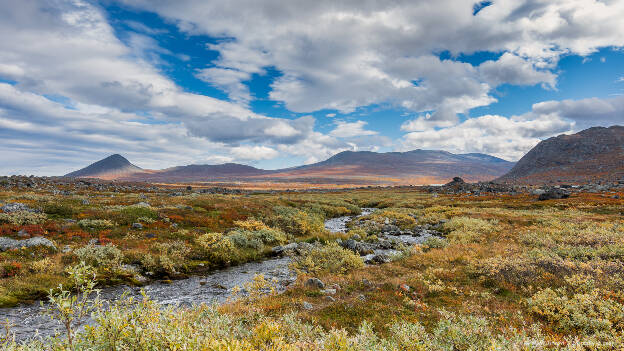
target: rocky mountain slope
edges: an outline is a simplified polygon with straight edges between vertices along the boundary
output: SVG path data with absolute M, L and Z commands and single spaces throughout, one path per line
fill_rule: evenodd
M 624 178 L 624 126 L 613 126 L 608 128 L 600 127 L 593 127 L 571 135 L 562 135 L 544 140 L 537 145 L 518 161 L 511 171 L 497 180 L 501 182 L 535 184 L 568 182 L 573 183 L 582 183 L 602 180 L 607 181 L 619 180 Z
M 69 173 L 64 176 L 68 177 L 97 178 L 110 180 L 129 176 L 135 173 L 143 172 L 143 169 L 134 165 L 122 156 L 118 154 L 115 154 L 108 157 L 79 170 Z

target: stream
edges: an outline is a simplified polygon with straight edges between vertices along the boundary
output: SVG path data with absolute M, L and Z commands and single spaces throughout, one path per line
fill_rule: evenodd
M 141 300 L 141 289 L 143 289 L 149 298 L 164 306 L 168 305 L 181 306 L 190 306 L 202 304 L 224 303 L 231 294 L 234 287 L 240 287 L 253 280 L 256 275 L 261 274 L 268 280 L 275 281 L 278 292 L 283 292 L 287 286 L 296 280 L 296 274 L 288 268 L 291 259 L 287 257 L 273 258 L 258 262 L 252 262 L 215 271 L 207 275 L 201 276 L 195 276 L 167 283 L 156 281 L 142 287 L 133 287 L 125 285 L 102 288 L 100 294 L 101 301 L 112 302 L 119 298 L 125 292 L 136 299 Z M 0 321 L 5 323 L 8 319 L 16 341 L 22 341 L 39 338 L 45 338 L 62 332 L 61 324 L 43 315 L 47 305 L 38 303 L 23 305 L 11 308 L 0 308 Z M 326 220 L 325 228 L 332 232 L 347 232 L 347 222 L 353 220 L 354 216 L 345 216 Z M 406 244 L 411 245 L 422 242 L 428 235 L 420 236 L 400 235 L 391 237 Z M 366 260 L 380 254 L 389 255 L 395 255 L 399 251 L 388 249 L 375 249 L 373 254 L 362 257 Z M 376 209 L 364 208 L 360 217 L 371 213 Z M 382 233 L 379 238 L 391 238 Z

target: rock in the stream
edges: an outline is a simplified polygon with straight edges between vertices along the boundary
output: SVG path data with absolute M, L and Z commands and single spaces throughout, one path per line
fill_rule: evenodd
M 311 310 L 313 309 L 313 305 L 308 302 L 303 302 L 302 307 L 306 310 Z
M 24 240 L 17 240 L 10 238 L 4 237 L 0 237 L 0 251 L 5 251 L 13 249 L 17 249 L 23 247 L 28 247 L 45 246 L 56 250 L 56 247 L 53 242 L 46 238 L 40 237 L 36 237 Z
M 384 224 L 386 225 L 383 225 L 381 230 L 385 233 L 391 235 L 399 235 L 400 233 L 401 232 L 399 227 L 395 225 L 388 224 Z
M 320 279 L 316 278 L 310 278 L 305 282 L 305 286 L 309 288 L 313 288 L 324 289 L 325 285 Z
M 391 257 L 385 254 L 376 254 L 371 258 L 365 261 L 367 262 L 364 263 L 371 264 L 381 264 L 391 262 Z
M 132 226 L 133 229 L 142 229 L 143 227 L 144 226 L 140 223 L 133 223 Z
M 353 240 L 354 239 L 349 239 L 341 242 L 340 241 L 340 245 L 344 248 L 355 252 L 361 255 L 365 255 L 373 253 L 373 249 L 370 244 L 365 243 Z
M 297 249 L 298 245 L 297 243 L 291 243 L 286 245 L 273 247 L 271 250 L 272 250 L 273 254 L 278 255 L 287 254 L 285 253 L 292 252 Z

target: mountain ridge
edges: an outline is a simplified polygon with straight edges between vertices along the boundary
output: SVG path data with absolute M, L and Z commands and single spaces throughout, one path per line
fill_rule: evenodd
M 482 154 L 454 154 L 446 151 L 418 149 L 404 152 L 343 151 L 323 161 L 311 164 L 276 170 L 266 170 L 246 165 L 231 163 L 212 165 L 192 165 L 180 166 L 159 170 L 146 170 L 138 168 L 125 159 L 127 163 L 135 167 L 124 172 L 113 170 L 108 172 L 93 166 L 111 158 L 123 157 L 116 154 L 80 170 L 68 174 L 67 176 L 100 178 L 103 173 L 109 180 L 112 174 L 119 174 L 115 179 L 133 181 L 162 182 L 191 182 L 225 180 L 268 181 L 329 182 L 333 181 L 361 183 L 431 183 L 444 182 L 456 176 L 461 176 L 470 181 L 491 180 L 505 173 L 512 167 L 513 163 L 493 156 Z

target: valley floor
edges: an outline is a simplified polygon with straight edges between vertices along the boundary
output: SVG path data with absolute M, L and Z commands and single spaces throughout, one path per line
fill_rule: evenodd
M 24 343 L 12 341 L 10 327 L 1 345 L 8 350 L 520 350 L 619 350 L 624 344 L 624 196 L 613 192 L 592 193 L 578 192 L 565 199 L 540 201 L 532 194 L 437 195 L 410 188 L 366 189 L 320 193 L 290 193 L 223 195 L 161 189 L 97 190 L 66 185 L 62 196 L 50 188 L 0 191 L 0 237 L 8 238 L 0 253 L 0 305 L 7 307 L 52 296 L 60 304 L 51 304 L 48 312 L 69 322 L 72 338 L 64 336 Z M 74 334 L 82 305 L 61 291 L 88 291 L 92 280 L 100 287 L 118 284 L 142 285 L 154 281 L 165 282 L 273 256 L 279 253 L 291 258 L 290 268 L 298 273 L 295 281 L 281 294 L 272 280 L 259 276 L 232 292 L 239 296 L 220 306 L 162 307 L 147 296 L 121 299 L 109 306 L 90 305 L 95 323 Z M 377 210 L 348 222 L 346 233 L 332 233 L 323 226 L 326 219 L 360 214 L 363 207 Z M 368 250 L 390 244 L 398 254 L 364 265 Z M 401 245 L 391 239 L 400 235 L 418 237 L 433 235 L 413 246 Z M 38 236 L 50 241 L 36 245 L 24 244 Z

